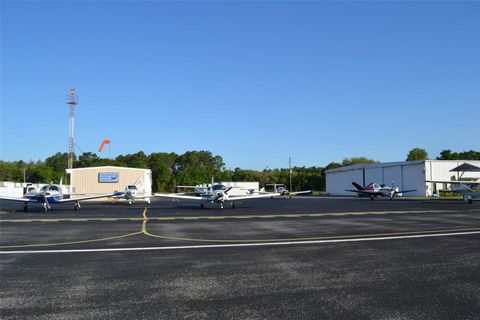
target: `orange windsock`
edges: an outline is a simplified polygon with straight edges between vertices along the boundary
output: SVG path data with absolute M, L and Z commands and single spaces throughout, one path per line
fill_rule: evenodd
M 110 140 L 106 139 L 104 140 L 103 141 L 99 149 L 99 152 L 102 152 L 103 149 L 106 144 L 110 144 Z

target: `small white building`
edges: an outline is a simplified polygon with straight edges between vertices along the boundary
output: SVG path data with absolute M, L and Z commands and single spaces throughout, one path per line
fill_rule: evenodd
M 406 193 L 405 196 L 431 196 L 438 193 L 439 190 L 444 190 L 444 184 L 427 182 L 425 181 L 444 181 L 457 180 L 462 173 L 449 171 L 464 163 L 469 163 L 480 167 L 480 161 L 468 160 L 422 160 L 420 161 L 410 161 L 369 164 L 359 164 L 331 169 L 326 171 L 326 192 L 331 195 L 353 195 L 345 189 L 356 189 L 352 186 L 352 182 L 356 182 L 364 186 L 372 182 L 389 186 L 393 185 L 401 190 L 418 190 L 414 192 Z M 464 172 L 461 178 L 469 178 L 480 179 L 480 172 Z
M 131 168 L 127 167 L 109 166 L 101 166 L 99 167 L 75 168 L 66 170 L 67 174 L 69 174 L 72 194 L 96 194 L 111 193 L 115 191 L 123 191 L 127 185 L 136 185 L 138 189 L 139 194 L 147 196 L 151 196 L 152 174 L 150 169 Z

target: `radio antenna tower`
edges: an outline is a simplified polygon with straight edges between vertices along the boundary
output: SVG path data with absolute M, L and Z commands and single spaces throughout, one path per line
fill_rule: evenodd
M 78 103 L 78 97 L 75 93 L 75 89 L 73 88 L 71 89 L 70 90 L 70 95 L 67 99 L 67 103 L 70 107 L 69 122 L 69 145 L 68 164 L 68 168 L 71 169 L 73 168 L 74 150 L 74 117 L 75 107 Z

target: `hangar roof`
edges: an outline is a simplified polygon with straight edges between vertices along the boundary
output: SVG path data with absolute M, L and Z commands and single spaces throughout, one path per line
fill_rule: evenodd
M 384 167 L 401 166 L 421 164 L 428 162 L 449 163 L 460 163 L 465 162 L 465 163 L 449 171 L 455 171 L 466 172 L 470 171 L 475 172 L 480 172 L 480 168 L 470 163 L 480 164 L 480 161 L 476 160 L 421 160 L 414 161 L 390 162 L 367 164 L 358 164 L 331 169 L 325 171 L 326 174 L 330 173 L 351 171 L 364 169 L 379 168 Z M 466 168 L 467 170 L 462 169 Z
M 414 161 L 392 162 L 377 163 L 367 164 L 357 164 L 346 166 L 330 169 L 325 171 L 325 173 L 329 173 L 340 172 L 356 170 L 362 169 L 379 168 L 384 167 L 412 165 L 420 164 L 425 162 L 425 160 L 416 160 L 418 161 Z

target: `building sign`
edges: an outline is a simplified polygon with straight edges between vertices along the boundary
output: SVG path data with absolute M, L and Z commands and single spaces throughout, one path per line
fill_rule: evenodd
M 100 172 L 98 175 L 98 182 L 101 183 L 118 183 L 119 181 L 119 173 L 117 172 Z

